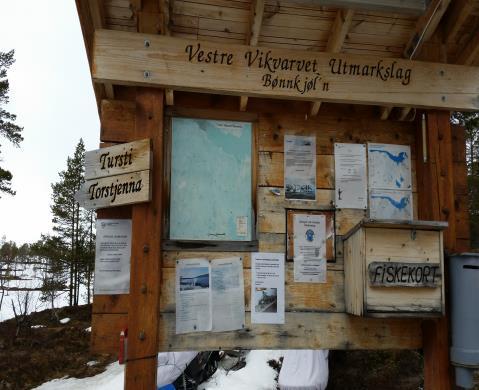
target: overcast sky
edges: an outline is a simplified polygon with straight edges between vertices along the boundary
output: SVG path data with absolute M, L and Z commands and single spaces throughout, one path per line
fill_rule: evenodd
M 10 103 L 7 107 L 8 111 L 17 115 L 17 124 L 24 127 L 23 135 L 24 140 L 18 149 L 11 146 L 6 139 L 0 137 L 2 166 L 13 173 L 13 189 L 17 192 L 16 196 L 0 195 L 0 238 L 5 235 L 7 239 L 20 243 L 37 241 L 42 233 L 51 232 L 51 183 L 58 181 L 58 172 L 65 169 L 67 157 L 72 155 L 81 136 L 85 140 L 86 150 L 97 149 L 99 141 L 99 120 L 91 82 L 86 54 L 74 0 L 23 1 L 13 0 L 1 0 L 0 51 L 15 49 L 15 63 L 8 73 L 10 84 Z

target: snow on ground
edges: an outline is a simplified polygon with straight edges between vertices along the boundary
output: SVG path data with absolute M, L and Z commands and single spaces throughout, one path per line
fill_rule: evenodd
M 93 377 L 89 377 L 80 379 L 72 378 L 68 378 L 56 379 L 45 383 L 34 389 L 41 390 L 66 390 L 64 389 L 73 390 L 115 390 L 122 389 L 124 384 L 124 365 L 119 365 L 117 361 L 108 366 L 106 371 Z
M 278 351 L 256 350 L 249 353 L 246 358 L 246 366 L 238 371 L 231 371 L 227 372 L 222 369 L 218 369 L 216 373 L 210 378 L 210 380 L 199 386 L 199 390 L 269 390 L 277 388 L 275 380 L 276 372 L 266 362 L 271 359 L 278 359 L 282 355 L 282 351 Z M 124 380 L 124 365 L 119 365 L 117 361 L 107 367 L 106 371 L 93 377 L 79 379 L 71 378 L 66 378 L 58 379 L 47 382 L 36 388 L 36 390 L 115 390 L 123 388 Z
M 67 324 L 70 320 L 71 319 L 67 317 L 65 318 L 64 318 L 58 321 L 62 324 Z
M 246 357 L 246 365 L 242 370 L 228 372 L 222 369 L 218 369 L 212 377 L 206 382 L 199 386 L 199 390 L 221 390 L 225 389 L 238 390 L 270 390 L 276 388 L 275 378 L 277 374 L 275 370 L 268 365 L 267 361 L 273 359 L 277 360 L 282 355 L 282 351 L 266 350 L 252 350 Z
M 21 280 L 13 280 L 7 282 L 7 287 L 14 288 L 22 288 L 39 289 L 42 283 L 43 268 L 37 264 L 17 264 L 12 276 L 21 278 Z M 26 297 L 27 291 L 7 291 L 4 297 L 0 312 L 0 322 L 14 317 L 14 313 L 12 307 L 12 303 L 18 308 L 21 303 L 24 308 L 24 301 Z M 41 311 L 47 309 L 51 309 L 51 302 L 45 302 L 40 299 L 41 295 L 41 291 L 28 291 L 28 313 Z M 68 306 L 68 295 L 65 293 L 55 299 L 54 304 L 56 308 Z M 83 298 L 86 294 L 86 288 L 80 285 L 80 304 L 86 303 Z

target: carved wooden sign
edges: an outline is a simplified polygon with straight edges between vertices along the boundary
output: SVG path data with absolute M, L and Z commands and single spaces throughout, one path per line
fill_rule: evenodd
M 82 206 L 88 209 L 104 208 L 149 201 L 151 197 L 150 180 L 150 167 L 152 157 L 150 139 L 146 139 L 91 151 L 85 153 L 85 182 L 80 190 L 76 193 L 75 198 Z
M 367 56 L 226 44 L 164 36 L 105 30 L 96 30 L 94 42 L 92 75 L 96 81 L 127 85 L 151 85 L 181 90 L 286 99 L 316 100 L 347 103 L 380 104 L 421 107 L 432 107 L 461 110 L 479 110 L 479 70 L 475 67 L 423 62 L 392 58 L 378 58 Z
M 383 262 L 373 262 L 368 265 L 369 282 L 370 286 L 375 287 L 427 287 L 432 288 L 439 287 L 442 283 L 442 277 L 441 268 L 439 263 Z

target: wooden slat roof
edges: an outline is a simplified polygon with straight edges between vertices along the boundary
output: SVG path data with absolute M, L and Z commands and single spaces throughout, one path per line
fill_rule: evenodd
M 448 63 L 457 63 L 467 57 L 468 65 L 479 65 L 479 54 L 475 42 L 479 42 L 479 0 L 430 0 L 429 7 L 444 8 L 432 23 L 434 31 L 426 31 L 429 27 L 429 20 L 424 21 L 424 15 L 428 15 L 427 10 L 423 14 L 393 13 L 373 11 L 356 7 L 340 49 L 342 53 L 369 55 L 380 57 L 400 58 L 405 56 L 404 51 L 409 42 L 414 40 L 414 35 L 421 40 L 422 34 L 430 40 L 444 42 L 444 53 Z M 144 9 L 156 9 L 158 22 L 153 25 L 159 33 L 165 33 L 177 37 L 235 44 L 248 44 L 252 22 L 252 8 L 257 0 L 76 0 L 87 48 L 91 48 L 91 13 L 92 7 L 98 7 L 103 18 L 102 28 L 134 32 L 140 31 L 139 20 Z M 286 49 L 325 51 L 331 34 L 334 22 L 340 8 L 336 7 L 316 5 L 313 1 L 289 0 L 260 0 L 264 11 L 257 44 L 262 46 Z M 414 59 L 429 60 L 423 55 L 421 45 L 414 54 Z M 155 16 L 150 11 L 147 22 L 155 21 Z M 161 24 L 166 14 L 167 20 L 166 28 Z M 469 56 L 465 55 L 464 50 L 471 52 Z M 336 1 L 330 0 L 328 5 Z

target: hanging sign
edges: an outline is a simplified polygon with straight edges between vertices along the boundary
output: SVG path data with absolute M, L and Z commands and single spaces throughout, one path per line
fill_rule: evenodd
M 427 263 L 383 262 L 373 262 L 368 265 L 369 282 L 371 286 L 394 287 L 437 287 L 441 285 L 442 276 L 440 263 Z
M 125 85 L 143 85 L 164 87 L 181 90 L 233 95 L 246 95 L 255 97 L 325 101 L 358 104 L 386 104 L 404 106 L 429 107 L 458 110 L 475 110 L 479 108 L 478 92 L 479 69 L 473 67 L 415 61 L 396 58 L 384 58 L 343 53 L 333 53 L 238 45 L 178 38 L 174 37 L 96 29 L 92 53 L 93 61 L 92 73 L 94 80 Z
M 75 198 L 84 208 L 91 209 L 104 208 L 149 201 L 151 197 L 150 180 L 150 168 L 152 157 L 150 139 L 146 139 L 86 152 L 85 157 L 85 182 L 79 191 L 75 194 Z

